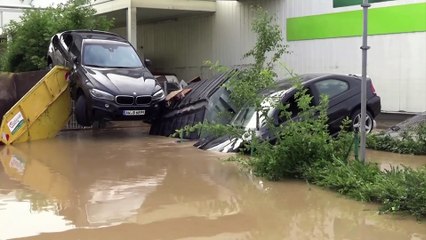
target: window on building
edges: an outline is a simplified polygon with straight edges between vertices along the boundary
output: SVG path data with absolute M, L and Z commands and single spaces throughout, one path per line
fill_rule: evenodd
M 0 44 L 3 43 L 5 43 L 7 40 L 6 36 L 4 35 L 0 35 Z
M 7 39 L 6 35 L 0 35 L 0 53 L 1 55 L 4 51 L 6 46 L 5 42 L 6 44 Z

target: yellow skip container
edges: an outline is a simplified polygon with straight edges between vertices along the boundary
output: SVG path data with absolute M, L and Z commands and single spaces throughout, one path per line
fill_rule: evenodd
M 13 143 L 24 142 L 55 137 L 59 131 L 63 128 L 68 121 L 72 111 L 70 93 L 68 87 L 67 77 L 69 70 L 63 67 L 56 66 L 50 71 L 3 116 L 0 128 L 0 141 L 8 145 Z

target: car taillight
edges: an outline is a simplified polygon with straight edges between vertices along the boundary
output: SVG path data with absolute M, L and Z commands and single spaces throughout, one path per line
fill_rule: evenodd
M 373 95 L 377 95 L 376 92 L 375 88 L 372 82 L 371 83 L 370 85 L 371 91 L 373 94 Z

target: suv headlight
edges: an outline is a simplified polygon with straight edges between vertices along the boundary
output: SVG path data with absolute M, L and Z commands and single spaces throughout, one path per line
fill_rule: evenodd
M 165 94 L 163 90 L 164 89 L 161 89 L 159 90 L 153 94 L 153 100 L 163 100 L 165 98 Z
M 91 89 L 90 92 L 91 96 L 95 98 L 100 99 L 112 101 L 114 101 L 114 96 L 112 94 L 96 89 Z

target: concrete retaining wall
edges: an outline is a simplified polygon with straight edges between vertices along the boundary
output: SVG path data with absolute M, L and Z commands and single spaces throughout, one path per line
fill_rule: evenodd
M 13 80 L 13 74 L 3 73 L 1 73 L 0 76 L 0 120 L 4 114 L 10 109 L 17 100 L 16 91 L 16 86 Z
M 0 73 L 0 121 L 4 114 L 21 98 L 45 75 L 49 71 L 45 70 L 41 70 L 39 71 L 35 71 L 19 73 Z

